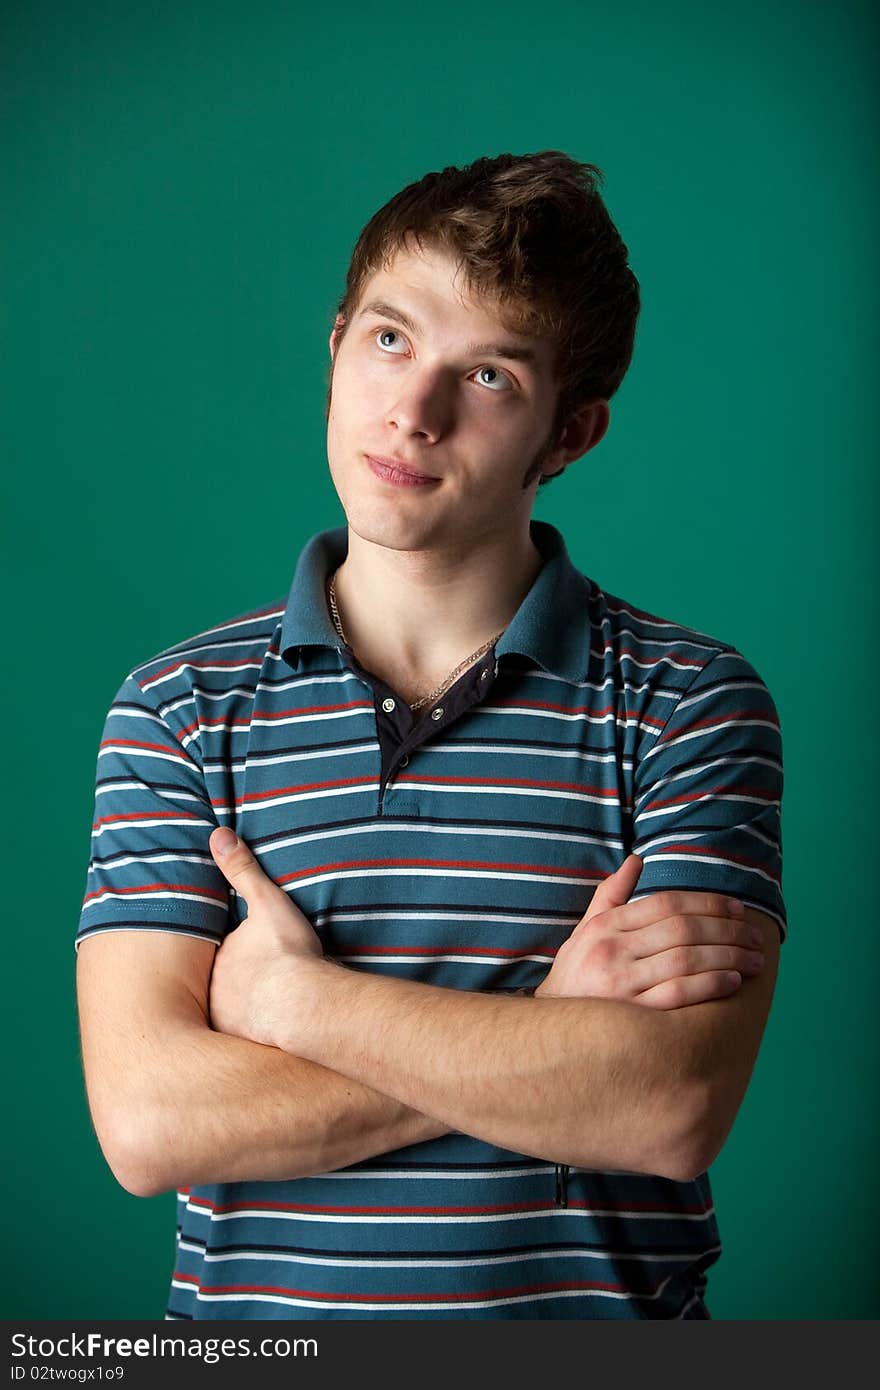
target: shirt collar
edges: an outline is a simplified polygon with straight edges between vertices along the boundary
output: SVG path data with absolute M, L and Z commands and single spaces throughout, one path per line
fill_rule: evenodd
M 531 539 L 545 559 L 541 569 L 495 648 L 496 659 L 510 652 L 525 656 L 549 672 L 572 682 L 585 679 L 589 661 L 591 581 L 572 565 L 561 531 L 545 521 L 530 521 Z M 340 640 L 330 616 L 325 589 L 327 576 L 342 564 L 348 549 L 348 529 L 343 526 L 317 533 L 305 545 L 298 560 L 282 623 L 280 653 L 291 666 L 296 666 L 301 648 L 309 646 L 340 648 Z

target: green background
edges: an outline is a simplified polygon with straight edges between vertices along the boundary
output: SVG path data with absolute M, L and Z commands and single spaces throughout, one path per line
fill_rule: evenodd
M 604 194 L 644 291 L 636 353 L 602 444 L 539 494 L 535 514 L 561 526 L 576 564 L 627 601 L 736 644 L 768 682 L 781 716 L 786 764 L 784 889 L 791 921 L 776 996 L 755 1077 L 713 1177 L 725 1254 L 710 1275 L 709 1308 L 717 1319 L 833 1319 L 877 1316 L 877 941 L 867 800 L 876 779 L 877 604 L 875 586 L 877 306 L 876 23 L 870 3 L 631 3 L 614 15 L 606 3 L 401 4 L 39 3 L 2 8 L 3 429 L 7 437 L 5 623 L 9 651 L 5 932 L 8 1091 L 3 1314 L 8 1317 L 162 1317 L 173 1252 L 173 1196 L 137 1200 L 115 1183 L 95 1143 L 85 1105 L 74 1006 L 74 937 L 85 880 L 97 744 L 108 704 L 127 671 L 171 643 L 287 593 L 297 554 L 309 535 L 343 520 L 327 471 L 323 411 L 330 318 L 358 230 L 381 203 L 426 171 L 496 153 L 559 148 L 606 171 Z

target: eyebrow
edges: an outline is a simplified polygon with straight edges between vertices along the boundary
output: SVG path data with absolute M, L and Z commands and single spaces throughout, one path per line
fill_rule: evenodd
M 525 362 L 537 368 L 538 360 L 536 352 L 530 348 L 510 343 L 468 343 L 463 350 L 467 356 L 478 356 L 483 355 Z M 360 314 L 371 313 L 381 317 L 394 319 L 411 333 L 418 335 L 420 331 L 418 326 L 412 318 L 402 310 L 384 301 L 372 301 L 361 308 Z

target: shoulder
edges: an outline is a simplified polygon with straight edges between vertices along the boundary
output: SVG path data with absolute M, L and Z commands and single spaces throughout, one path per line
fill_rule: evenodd
M 641 731 L 641 753 L 647 752 L 661 735 L 672 733 L 672 725 L 725 713 L 744 727 L 750 713 L 778 729 L 778 714 L 766 682 L 754 665 L 733 643 L 657 613 L 636 606 L 590 581 L 591 641 L 591 665 L 597 677 L 607 679 L 612 676 L 630 717 Z
M 593 656 L 614 661 L 642 682 L 651 678 L 683 694 L 711 683 L 747 680 L 766 687 L 754 665 L 733 643 L 672 619 L 638 607 L 603 589 L 594 581 L 590 581 L 591 620 L 594 631 Z
M 167 726 L 186 747 L 191 738 L 195 705 L 203 699 L 211 709 L 228 707 L 231 698 L 251 703 L 266 663 L 277 658 L 279 634 L 284 611 L 283 600 L 240 614 L 166 648 L 133 667 L 118 686 L 108 709 L 104 736 L 124 734 L 135 728 L 146 730 L 156 725 Z
M 100 748 L 103 755 L 118 749 L 139 747 L 144 757 L 151 753 L 164 760 L 199 762 L 199 739 L 203 726 L 214 721 L 224 724 L 249 716 L 258 685 L 268 663 L 278 659 L 278 641 L 285 603 L 277 602 L 238 615 L 168 647 L 133 668 L 118 687 L 107 712 Z
M 194 683 L 218 693 L 232 686 L 255 686 L 266 657 L 277 651 L 277 641 L 285 608 L 285 600 L 280 600 L 237 615 L 174 644 L 141 662 L 130 671 L 125 683 L 130 692 L 139 691 L 145 696 L 154 694 L 164 700 L 185 689 L 191 693 Z
M 646 670 L 662 666 L 670 680 L 686 684 L 718 657 L 730 653 L 737 654 L 733 644 L 675 620 L 641 608 L 602 588 L 594 581 L 590 581 L 591 620 L 602 640 L 602 655 L 614 655 L 620 663 Z

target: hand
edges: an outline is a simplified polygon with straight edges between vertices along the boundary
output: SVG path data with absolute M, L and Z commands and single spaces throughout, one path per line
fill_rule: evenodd
M 283 982 L 300 962 L 323 957 L 322 944 L 308 920 L 286 893 L 265 874 L 244 842 L 226 827 L 213 831 L 208 843 L 218 868 L 247 903 L 248 916 L 228 934 L 215 955 L 210 982 L 209 1005 L 211 1024 L 214 1030 L 273 1045 L 285 1006 Z
M 586 913 L 560 948 L 549 973 L 535 993 L 539 996 L 597 997 L 628 1001 L 664 1010 L 732 995 L 740 986 L 744 975 L 756 975 L 763 967 L 763 955 L 752 940 L 753 928 L 746 922 L 741 904 L 717 894 L 677 891 L 659 892 L 628 905 L 644 864 L 634 853 L 598 887 Z

